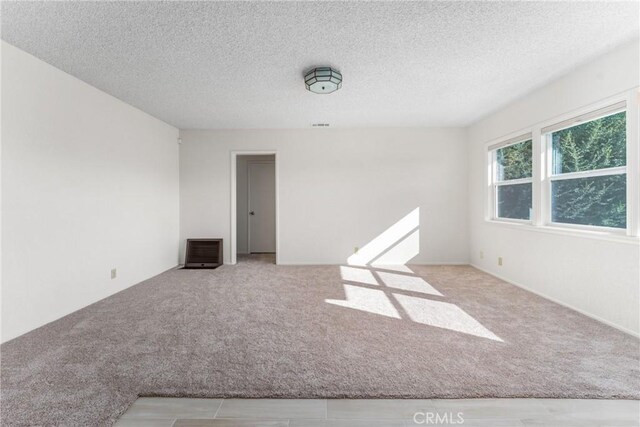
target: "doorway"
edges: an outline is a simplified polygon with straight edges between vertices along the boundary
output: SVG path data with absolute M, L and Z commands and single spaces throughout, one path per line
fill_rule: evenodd
M 232 211 L 231 254 L 231 263 L 240 262 L 246 262 L 277 263 L 277 166 L 275 153 L 239 152 L 233 152 L 232 157 Z

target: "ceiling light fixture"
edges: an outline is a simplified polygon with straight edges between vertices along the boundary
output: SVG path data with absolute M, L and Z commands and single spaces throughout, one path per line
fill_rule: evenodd
M 340 72 L 330 67 L 318 67 L 311 70 L 305 74 L 305 83 L 306 89 L 314 93 L 321 94 L 326 94 L 334 92 L 341 88 L 342 84 L 342 76 Z

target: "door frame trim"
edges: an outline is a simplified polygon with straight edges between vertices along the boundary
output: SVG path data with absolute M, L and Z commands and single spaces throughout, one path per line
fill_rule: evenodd
M 230 191 L 231 195 L 230 224 L 230 264 L 235 265 L 237 262 L 237 174 L 237 157 L 240 155 L 274 155 L 275 171 L 275 218 L 276 222 L 275 227 L 276 251 L 276 264 L 279 264 L 280 251 L 279 238 L 279 166 L 277 150 L 230 150 L 231 187 Z

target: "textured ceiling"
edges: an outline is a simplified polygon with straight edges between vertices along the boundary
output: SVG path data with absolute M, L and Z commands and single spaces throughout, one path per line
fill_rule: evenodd
M 2 39 L 79 78 L 179 128 L 302 128 L 318 122 L 330 123 L 332 127 L 405 126 L 464 126 L 599 54 L 638 36 L 639 2 L 233 2 L 2 2 Z M 330 95 L 318 95 L 305 91 L 303 73 L 310 67 L 332 65 L 344 73 L 343 89 Z

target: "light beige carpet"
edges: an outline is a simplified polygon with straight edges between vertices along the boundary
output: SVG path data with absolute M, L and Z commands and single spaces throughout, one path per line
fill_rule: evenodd
M 253 261 L 212 270 L 171 270 L 1 346 L 1 425 L 110 425 L 140 395 L 219 397 L 360 398 L 564 397 L 579 398 L 640 398 L 640 340 L 466 266 L 412 266 L 401 271 L 332 266 L 276 266 Z

